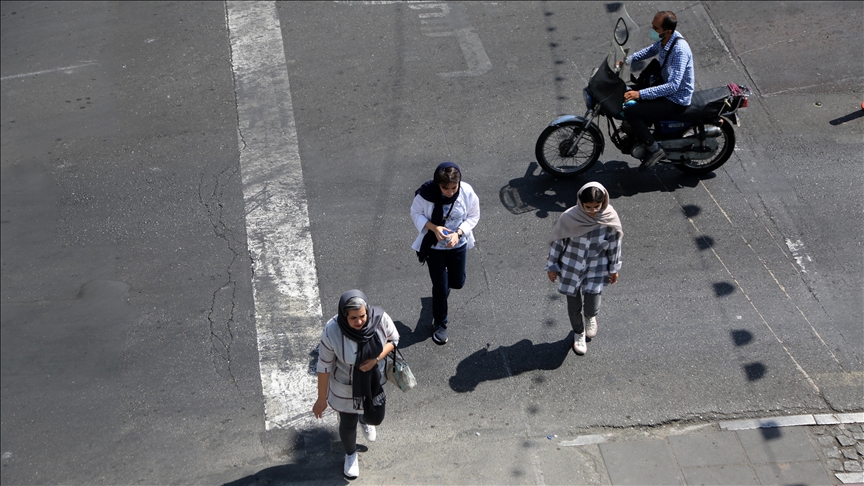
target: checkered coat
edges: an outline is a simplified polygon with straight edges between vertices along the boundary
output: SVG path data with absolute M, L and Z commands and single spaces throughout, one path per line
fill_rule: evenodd
M 560 274 L 558 290 L 561 294 L 575 296 L 582 286 L 582 293 L 601 293 L 606 282 L 609 273 L 617 273 L 621 267 L 621 248 L 620 244 L 621 236 L 612 226 L 601 226 L 576 239 L 568 238 L 556 241 L 551 245 L 546 264 L 546 270 Z

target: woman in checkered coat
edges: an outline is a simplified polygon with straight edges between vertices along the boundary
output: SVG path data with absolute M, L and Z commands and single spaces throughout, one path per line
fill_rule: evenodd
M 617 213 L 609 203 L 608 191 L 598 182 L 588 182 L 577 193 L 577 205 L 566 210 L 558 219 L 548 240 L 550 247 L 545 269 L 551 282 L 555 282 L 560 277 L 558 291 L 567 297 L 568 315 L 575 335 L 573 348 L 577 354 L 584 355 L 587 350 L 586 338 L 593 338 L 598 331 L 597 316 L 601 302 L 601 293 L 606 282 L 613 284 L 617 282 L 621 263 L 621 250 L 622 226 Z

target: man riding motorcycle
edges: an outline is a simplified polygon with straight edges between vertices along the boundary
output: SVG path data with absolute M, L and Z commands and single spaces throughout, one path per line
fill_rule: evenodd
M 623 114 L 636 136 L 648 149 L 639 169 L 644 170 L 654 165 L 667 155 L 654 139 L 648 127 L 648 122 L 671 118 L 685 111 L 690 104 L 695 85 L 693 58 L 690 47 L 681 34 L 676 31 L 677 18 L 672 11 L 659 11 L 652 20 L 652 29 L 649 34 L 654 44 L 626 58 L 624 62 L 628 64 L 657 55 L 662 66 L 661 72 L 662 80 L 653 86 L 624 92 L 625 103 L 636 99 L 639 103 L 627 103 Z

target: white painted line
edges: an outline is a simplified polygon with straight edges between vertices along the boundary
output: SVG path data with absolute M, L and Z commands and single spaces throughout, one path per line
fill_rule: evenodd
M 589 445 L 603 443 L 607 442 L 608 438 L 606 435 L 598 434 L 591 435 L 580 436 L 573 440 L 562 441 L 558 444 L 561 446 L 567 447 Z
M 86 67 L 98 64 L 97 62 L 93 61 L 85 61 L 84 63 L 76 65 L 34 72 L 22 74 L 14 75 L 7 76 L 0 78 L 0 81 L 4 81 L 10 79 L 15 79 L 19 78 L 35 76 L 43 74 L 58 72 L 62 71 L 68 73 L 79 68 Z
M 864 483 L 864 472 L 855 472 L 853 473 L 835 473 L 835 476 L 844 484 L 859 484 Z
M 807 273 L 803 261 L 812 262 L 812 258 L 805 251 L 803 243 L 799 240 L 794 242 L 788 238 L 784 241 L 790 251 L 795 261 L 803 273 Z
M 226 15 L 231 49 L 237 107 L 240 162 L 246 211 L 247 237 L 253 268 L 253 290 L 266 428 L 303 427 L 315 421 L 310 411 L 317 396 L 317 377 L 310 354 L 319 341 L 323 323 L 306 199 L 282 35 L 275 1 L 226 1 Z
M 791 426 L 812 425 L 816 425 L 816 421 L 812 415 L 797 415 L 793 416 L 789 416 L 768 418 L 719 422 L 720 429 L 731 430 L 745 430 L 761 428 L 769 428 Z
M 385 5 L 401 4 L 424 3 L 431 1 L 432 0 L 382 0 L 374 1 L 376 0 L 358 1 L 340 1 L 338 0 L 333 3 L 357 6 Z
M 861 424 L 864 423 L 864 412 L 859 412 L 855 413 L 851 413 L 837 414 L 838 419 L 844 424 L 853 423 L 857 423 Z
M 819 425 L 834 425 L 842 423 L 837 416 L 833 414 L 814 414 L 813 416 L 818 426 Z
M 437 74 L 445 78 L 460 77 L 476 77 L 484 74 L 492 69 L 492 64 L 479 37 L 474 31 L 473 27 L 468 27 L 436 32 L 428 32 L 423 35 L 431 37 L 455 37 L 459 45 L 468 68 L 467 70 L 442 73 Z M 451 10 L 447 3 L 426 3 L 422 4 L 408 5 L 411 10 L 423 10 L 440 9 L 440 12 L 426 12 L 417 14 L 422 19 L 436 19 L 449 17 Z M 429 24 L 430 20 L 421 20 L 421 24 Z
M 669 435 L 682 435 L 694 432 L 708 427 L 712 427 L 712 424 L 700 424 L 698 425 L 693 425 L 689 426 L 679 429 L 672 429 Z

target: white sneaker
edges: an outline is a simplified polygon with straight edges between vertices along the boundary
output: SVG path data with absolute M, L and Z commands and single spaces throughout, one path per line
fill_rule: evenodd
M 377 438 L 377 434 L 376 427 L 371 425 L 361 424 L 364 436 L 370 442 L 374 442 Z
M 585 332 L 581 334 L 575 334 L 573 348 L 576 353 L 580 355 L 584 355 L 586 353 L 587 349 L 586 337 Z
M 350 455 L 346 454 L 345 458 L 343 471 L 346 478 L 353 479 L 357 478 L 359 475 L 359 464 L 356 450 L 355 453 Z
M 592 317 L 585 316 L 584 321 L 585 319 L 586 328 L 585 333 L 587 338 L 593 338 L 597 335 L 598 329 L 597 316 L 590 316 Z

